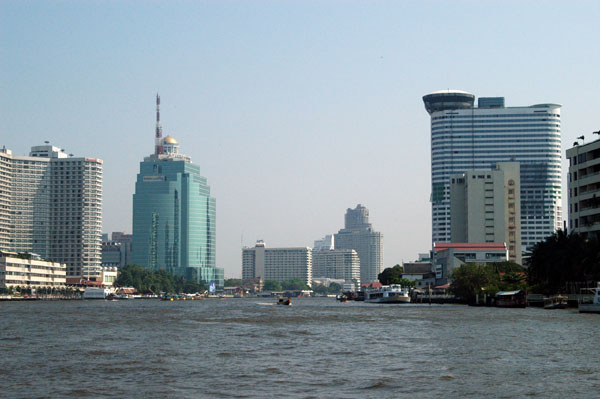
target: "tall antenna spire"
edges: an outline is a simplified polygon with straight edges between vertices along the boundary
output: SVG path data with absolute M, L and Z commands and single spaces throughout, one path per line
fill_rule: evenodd
M 160 97 L 157 92 L 156 101 L 156 120 L 155 143 L 155 155 L 163 154 L 162 137 L 162 127 L 160 121 Z

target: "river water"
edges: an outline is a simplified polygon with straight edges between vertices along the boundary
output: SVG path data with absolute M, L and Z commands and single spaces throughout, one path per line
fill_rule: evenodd
M 600 398 L 600 315 L 577 313 L 576 309 L 565 310 L 478 308 L 456 305 L 380 305 L 357 302 L 341 303 L 325 298 L 294 299 L 292 307 L 274 305 L 275 300 L 267 298 L 165 302 L 157 300 L 0 302 L 0 398 L 322 398 L 522 398 Z

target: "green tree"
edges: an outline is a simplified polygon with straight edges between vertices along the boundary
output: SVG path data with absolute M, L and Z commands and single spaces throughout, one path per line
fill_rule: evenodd
M 476 295 L 482 294 L 484 288 L 488 287 L 497 286 L 499 282 L 498 275 L 493 272 L 491 268 L 481 264 L 475 263 L 468 263 L 460 266 L 460 267 L 453 269 L 451 276 L 452 282 L 450 286 L 450 292 L 454 295 L 470 303 L 474 303 Z
M 312 288 L 315 293 L 321 295 L 325 295 L 329 293 L 328 291 L 328 287 L 325 286 L 321 284 L 314 284 Z
M 228 287 L 232 287 L 241 286 L 243 283 L 241 279 L 225 279 L 224 284 L 224 286 Z
M 282 286 L 280 282 L 273 280 L 267 280 L 264 282 L 263 289 L 265 291 L 282 291 Z
M 332 282 L 327 289 L 328 293 L 332 294 L 336 294 L 341 293 L 343 288 L 342 285 L 335 283 Z
M 310 289 L 310 288 L 304 281 L 299 278 L 295 278 L 295 279 L 286 280 L 281 283 L 283 290 L 297 291 Z
M 403 268 L 401 265 L 397 264 L 390 268 L 385 269 L 378 275 L 378 279 L 380 283 L 384 285 L 397 284 L 396 280 L 402 279 Z
M 600 280 L 600 241 L 594 238 L 585 238 L 578 234 L 568 234 L 564 230 L 560 230 L 533 246 L 528 263 L 528 283 L 533 291 L 549 295 L 563 291 L 567 282 L 579 282 Z

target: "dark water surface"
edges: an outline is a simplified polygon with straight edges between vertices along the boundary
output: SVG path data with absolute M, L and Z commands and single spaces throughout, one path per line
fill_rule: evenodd
M 5 398 L 232 398 L 485 398 L 600 398 L 600 315 L 578 314 L 576 310 L 504 309 L 441 305 L 379 305 L 360 303 L 338 303 L 332 299 L 318 298 L 296 299 L 291 307 L 274 306 L 275 299 L 238 299 L 168 302 L 156 300 L 24 302 L 0 303 L 0 397 Z

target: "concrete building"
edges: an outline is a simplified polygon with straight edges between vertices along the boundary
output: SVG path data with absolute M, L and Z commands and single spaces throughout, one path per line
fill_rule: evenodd
M 3 148 L 0 152 L 0 221 L 0 248 L 16 252 L 31 252 L 67 265 L 67 276 L 80 276 L 100 266 L 101 260 L 102 183 L 102 160 L 84 157 L 78 158 L 68 155 L 60 148 L 50 145 L 32 146 L 29 156 L 14 156 L 10 150 Z
M 102 267 L 116 267 L 121 268 L 130 263 L 131 253 L 133 238 L 132 234 L 127 234 L 123 232 L 113 232 L 110 239 L 108 238 L 108 234 L 103 234 L 102 247 Z
M 360 261 L 357 252 L 352 249 L 331 249 L 329 250 L 312 251 L 312 271 L 313 281 L 318 278 L 342 279 L 347 283 L 354 283 L 360 287 Z
M 417 281 L 429 277 L 430 274 L 432 274 L 432 264 L 429 262 L 404 262 L 402 266 L 403 270 L 402 277 L 408 280 L 413 281 Z
M 179 144 L 176 139 L 170 136 L 162 137 L 159 112 L 160 99 L 157 95 L 157 118 L 155 152 L 141 161 L 133 198 L 133 240 L 131 262 L 152 270 L 166 270 L 173 274 L 198 281 L 204 281 L 209 285 L 214 282 L 216 289 L 222 289 L 224 284 L 224 270 L 216 267 L 216 201 L 211 195 L 207 179 L 200 174 L 200 167 L 192 163 L 190 157 L 179 152 Z
M 65 287 L 66 281 L 66 265 L 58 262 L 45 261 L 35 254 L 18 254 L 11 252 L 0 251 L 0 288 L 5 289 L 17 287 L 32 288 L 61 288 Z
M 312 285 L 312 248 L 306 247 L 267 248 L 263 241 L 258 241 L 253 248 L 246 247 L 242 249 L 242 274 L 243 280 L 256 278 L 260 278 L 264 281 L 272 280 L 281 282 L 293 279 L 300 279 L 308 285 Z
M 569 161 L 568 186 L 568 197 L 569 231 L 581 234 L 585 237 L 590 237 L 600 238 L 600 139 L 587 144 L 575 145 L 566 151 L 566 155 Z
M 436 278 L 437 284 L 446 284 L 451 277 L 452 270 L 461 265 L 467 263 L 479 263 L 483 264 L 495 262 L 500 262 L 508 260 L 508 251 L 505 243 L 434 243 L 433 252 L 433 267 L 436 273 Z
M 521 238 L 520 189 L 520 171 L 518 162 L 502 162 L 497 164 L 495 170 L 475 170 L 451 176 L 450 187 L 451 231 L 451 242 L 473 243 L 490 242 L 506 243 L 509 251 L 509 260 L 522 264 Z
M 319 240 L 314 240 L 314 245 L 312 249 L 314 251 L 327 250 L 331 250 L 335 248 L 334 243 L 334 235 L 326 235 L 325 237 Z
M 358 204 L 355 209 L 348 208 L 345 217 L 345 228 L 340 230 L 335 236 L 335 249 L 353 249 L 357 252 L 360 262 L 360 279 L 362 283 L 377 281 L 377 276 L 383 269 L 384 254 L 383 245 L 383 234 L 379 232 L 373 231 L 369 218 L 369 213 L 368 209 L 360 204 Z
M 560 104 L 540 104 L 529 106 L 505 107 L 503 97 L 479 98 L 478 107 L 474 107 L 475 96 L 466 92 L 457 90 L 444 90 L 423 96 L 426 111 L 431 115 L 432 242 L 451 242 L 450 176 L 470 170 L 489 170 L 498 162 L 515 161 L 520 163 L 521 240 L 523 253 L 535 244 L 562 227 L 561 190 L 561 139 Z

